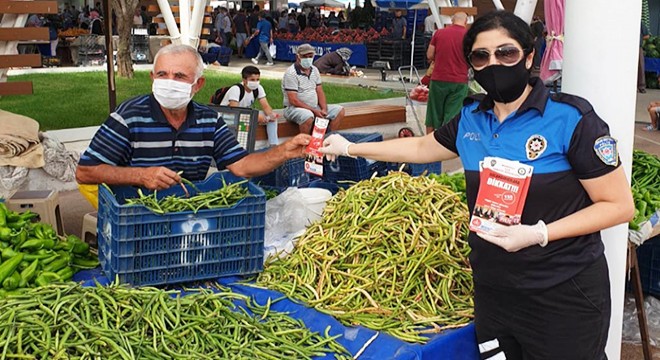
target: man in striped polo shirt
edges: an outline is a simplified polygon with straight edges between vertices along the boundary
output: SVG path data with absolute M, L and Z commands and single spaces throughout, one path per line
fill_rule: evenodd
M 313 59 L 315 55 L 315 48 L 308 44 L 301 44 L 296 51 L 296 62 L 287 69 L 282 80 L 283 102 L 285 108 L 283 114 L 287 120 L 297 123 L 302 134 L 311 134 L 315 117 L 330 119 L 329 130 L 336 130 L 344 117 L 344 110 L 342 106 L 336 105 L 328 105 L 323 89 L 319 69 L 313 65 Z
M 182 177 L 195 181 L 204 179 L 213 159 L 219 169 L 227 169 L 235 175 L 243 177 L 251 177 L 267 173 L 291 158 L 302 157 L 304 148 L 309 142 L 309 135 L 299 135 L 281 145 L 264 152 L 248 154 L 239 144 L 217 112 L 190 99 L 204 86 L 202 59 L 195 49 L 186 45 L 170 45 L 161 49 L 155 57 L 151 77 L 153 81 L 152 94 L 135 97 L 124 102 L 111 114 L 95 135 L 88 148 L 81 157 L 76 174 L 79 184 L 96 184 L 135 185 L 158 190 L 167 188 L 180 182 Z

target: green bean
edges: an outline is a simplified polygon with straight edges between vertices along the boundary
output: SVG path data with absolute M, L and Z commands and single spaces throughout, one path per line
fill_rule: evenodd
M 295 300 L 302 301 L 320 311 L 330 314 L 346 325 L 361 325 L 386 332 L 403 340 L 423 343 L 429 339 L 421 334 L 443 331 L 444 326 L 463 326 L 472 319 L 472 285 L 468 259 L 469 249 L 467 242 L 469 213 L 460 196 L 440 181 L 427 177 L 411 177 L 401 172 L 394 172 L 387 176 L 366 180 L 340 192 L 327 203 L 322 219 L 308 227 L 306 232 L 298 241 L 292 253 L 284 259 L 268 259 L 264 271 L 257 279 L 257 285 L 280 291 Z M 460 182 L 453 176 L 452 184 Z
M 269 358 L 306 358 L 331 352 L 347 355 L 347 351 L 336 342 L 336 338 L 311 332 L 285 314 L 274 311 L 269 307 L 277 300 L 269 300 L 262 307 L 246 296 L 234 293 L 216 284 L 215 291 L 200 289 L 185 297 L 175 291 L 166 291 L 153 288 L 132 289 L 114 284 L 107 287 L 82 287 L 74 283 L 65 285 L 48 285 L 38 289 L 26 289 L 27 297 L 8 296 L 0 300 L 0 308 L 7 309 L 0 324 L 0 358 L 34 359 L 39 358 L 61 359 L 66 358 L 89 359 L 207 359 L 218 358 L 255 359 L 260 354 L 268 354 Z M 244 301 L 249 310 L 233 305 L 236 300 Z M 101 312 L 89 319 L 85 314 Z M 129 313 L 129 320 L 124 319 Z

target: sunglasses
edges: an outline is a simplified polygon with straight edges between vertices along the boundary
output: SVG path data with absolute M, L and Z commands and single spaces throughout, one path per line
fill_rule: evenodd
M 515 46 L 504 46 L 496 49 L 493 53 L 495 57 L 501 64 L 508 65 L 512 65 L 518 63 L 522 57 L 523 51 Z M 482 49 L 477 49 L 469 53 L 468 59 L 473 68 L 478 69 L 486 67 L 490 61 L 491 54 L 488 50 Z

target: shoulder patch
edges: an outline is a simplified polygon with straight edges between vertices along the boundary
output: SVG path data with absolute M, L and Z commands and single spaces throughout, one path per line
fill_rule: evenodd
M 595 140 L 594 145 L 594 150 L 599 159 L 600 159 L 604 164 L 617 167 L 618 163 L 618 157 L 617 140 L 609 136 L 603 136 Z
M 583 115 L 592 111 L 593 111 L 593 108 L 589 102 L 585 99 L 581 97 L 575 95 L 563 93 L 552 93 L 550 98 L 554 101 L 564 103 L 573 107 L 577 109 Z

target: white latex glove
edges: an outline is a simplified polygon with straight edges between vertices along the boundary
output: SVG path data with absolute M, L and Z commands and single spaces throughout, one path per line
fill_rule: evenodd
M 476 233 L 479 237 L 496 245 L 504 249 L 509 252 L 516 252 L 524 248 L 535 245 L 539 245 L 543 247 L 547 246 L 548 238 L 547 227 L 543 221 L 539 220 L 538 224 L 532 225 L 518 225 L 503 227 L 493 230 L 489 234 L 483 233 Z
M 349 141 L 340 135 L 336 134 L 332 134 L 324 139 L 323 143 L 323 147 L 319 148 L 319 152 L 323 153 L 329 161 L 334 161 L 337 156 L 345 156 L 354 157 L 348 153 L 348 147 L 354 143 Z

